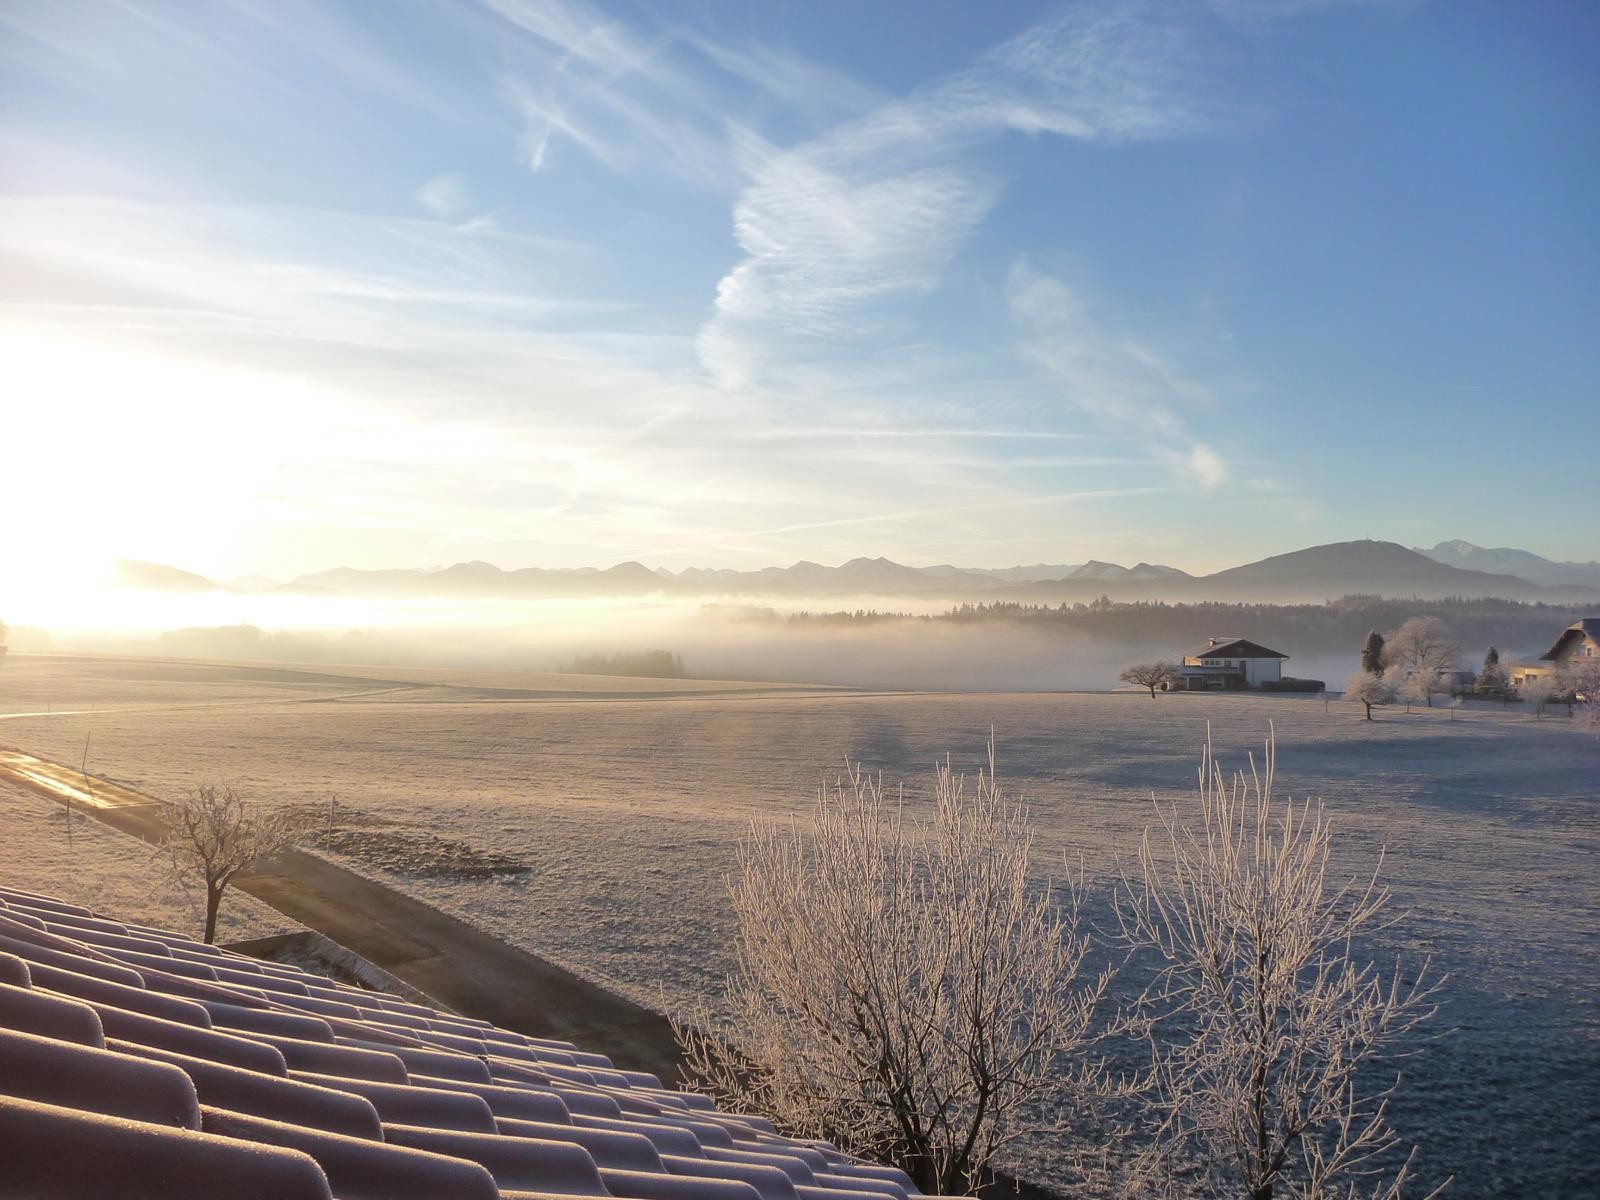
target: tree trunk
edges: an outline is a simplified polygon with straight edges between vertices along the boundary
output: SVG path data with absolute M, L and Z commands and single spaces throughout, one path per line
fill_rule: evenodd
M 1365 706 L 1366 710 L 1365 715 L 1365 719 L 1369 721 L 1373 721 L 1372 714 L 1372 705 L 1366 702 Z
M 1153 700 L 1156 696 L 1156 688 L 1154 684 L 1150 684 L 1149 687 L 1150 695 Z
M 927 1194 L 936 1194 L 942 1191 L 940 1178 L 933 1158 L 930 1154 L 913 1152 L 906 1154 L 900 1165 L 912 1179 L 918 1189 Z
M 214 944 L 215 938 L 218 913 L 222 896 L 222 888 L 208 885 L 206 912 L 203 940 L 205 944 Z

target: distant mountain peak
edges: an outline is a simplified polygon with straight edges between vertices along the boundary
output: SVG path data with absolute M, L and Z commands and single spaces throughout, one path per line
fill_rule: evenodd
M 208 578 L 168 565 L 140 560 L 121 559 L 113 563 L 113 578 L 118 586 L 138 590 L 183 593 L 192 593 L 222 590 L 218 584 Z
M 1554 561 L 1522 549 L 1507 547 L 1485 548 L 1460 539 L 1440 542 L 1431 549 L 1417 551 L 1432 560 L 1459 568 L 1514 575 L 1545 587 L 1577 586 L 1600 587 L 1600 562 Z

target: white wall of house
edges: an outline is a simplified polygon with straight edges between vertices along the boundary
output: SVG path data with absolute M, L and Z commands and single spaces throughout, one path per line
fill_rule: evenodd
M 1282 659 L 1205 657 L 1186 656 L 1182 665 L 1194 667 L 1215 667 L 1241 670 L 1246 687 L 1258 687 L 1263 682 L 1282 680 Z
M 1269 681 L 1275 682 L 1282 680 L 1282 660 L 1276 659 L 1252 658 L 1241 660 L 1244 666 L 1246 686 L 1253 687 Z

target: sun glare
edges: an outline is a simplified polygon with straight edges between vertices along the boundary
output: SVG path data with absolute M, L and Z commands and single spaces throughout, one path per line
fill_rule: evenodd
M 5 362 L 10 396 L 4 423 L 10 452 L 0 481 L 0 500 L 9 516 L 9 552 L 0 568 L 11 620 L 80 607 L 73 597 L 106 578 L 116 557 L 206 565 L 241 527 L 292 444 L 304 444 L 315 436 L 308 422 L 315 409 L 303 384 L 103 344 L 35 334 L 27 330 L 0 330 L 0 360 Z

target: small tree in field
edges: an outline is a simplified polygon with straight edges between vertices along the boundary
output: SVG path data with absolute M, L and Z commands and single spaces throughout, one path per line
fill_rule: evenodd
M 1365 720 L 1372 721 L 1372 707 L 1390 705 L 1395 699 L 1395 690 L 1390 681 L 1381 675 L 1374 675 L 1363 669 L 1351 676 L 1345 686 L 1345 698 L 1365 705 Z
M 1152 699 L 1156 694 L 1156 690 L 1175 681 L 1179 674 L 1177 668 L 1171 663 L 1164 661 L 1158 661 L 1151 664 L 1134 664 L 1124 669 L 1118 676 L 1120 681 L 1148 688 Z
M 1578 714 L 1582 720 L 1584 728 L 1600 738 L 1600 658 L 1586 658 L 1570 662 L 1563 681 L 1566 692 L 1579 707 Z
M 1386 1060 L 1399 1056 L 1409 1035 L 1434 1014 L 1435 983 L 1422 971 L 1383 973 L 1357 956 L 1356 941 L 1392 923 L 1377 875 L 1335 886 L 1328 878 L 1332 828 L 1320 805 L 1279 803 L 1274 796 L 1275 746 L 1269 737 L 1263 769 L 1226 777 L 1207 743 L 1200 767 L 1198 805 L 1187 813 L 1165 809 L 1155 835 L 1147 830 L 1139 850 L 1139 872 L 1120 887 L 1115 906 L 1123 938 L 1134 952 L 1153 960 L 1154 976 L 1126 1020 L 1149 1046 L 1150 1065 L 1139 1082 L 1154 1136 L 1133 1169 L 1132 1194 L 1223 1200 L 1343 1200 L 1361 1195 L 1398 1200 L 1412 1157 L 1393 1174 L 1384 1169 L 1401 1142 L 1387 1121 L 1387 1102 L 1399 1084 L 1398 1073 L 1387 1086 L 1375 1078 Z
M 945 764 L 935 775 L 935 810 L 928 822 L 912 821 L 874 778 L 854 767 L 819 799 L 808 829 L 757 826 L 743 846 L 732 896 L 737 922 L 737 966 L 728 984 L 730 1043 L 690 1029 L 678 1030 L 692 1076 L 700 1087 L 736 1105 L 766 1114 L 792 1134 L 833 1139 L 851 1151 L 898 1163 L 927 1193 L 965 1194 L 988 1179 L 994 1154 L 1021 1135 L 1062 1128 L 1101 1079 L 1099 1069 L 1078 1057 L 1110 975 L 1079 979 L 1089 941 L 1077 932 L 1077 893 L 1071 887 L 1064 905 L 1028 885 L 1032 838 L 1024 811 L 1004 798 L 994 776 L 992 741 L 989 767 L 971 793 Z
M 1544 676 L 1536 676 L 1526 680 L 1520 690 L 1520 697 L 1529 704 L 1536 720 L 1541 720 L 1545 710 L 1559 692 L 1555 682 Z
M 1375 629 L 1368 633 L 1362 652 L 1361 663 L 1363 671 L 1376 676 L 1384 672 L 1384 639 Z
M 1395 666 L 1386 673 L 1385 678 L 1395 689 L 1399 698 L 1405 702 L 1407 714 L 1411 712 L 1411 708 L 1414 703 L 1427 703 L 1431 708 L 1431 696 L 1434 691 L 1434 683 L 1432 678 L 1418 670 L 1404 671 Z
M 245 800 L 233 789 L 204 785 L 180 801 L 164 804 L 162 814 L 166 832 L 161 848 L 181 884 L 196 882 L 204 886 L 206 907 L 203 940 L 207 945 L 215 941 L 218 912 L 224 893 L 240 872 L 293 844 L 297 830 L 290 813 L 267 811 Z

